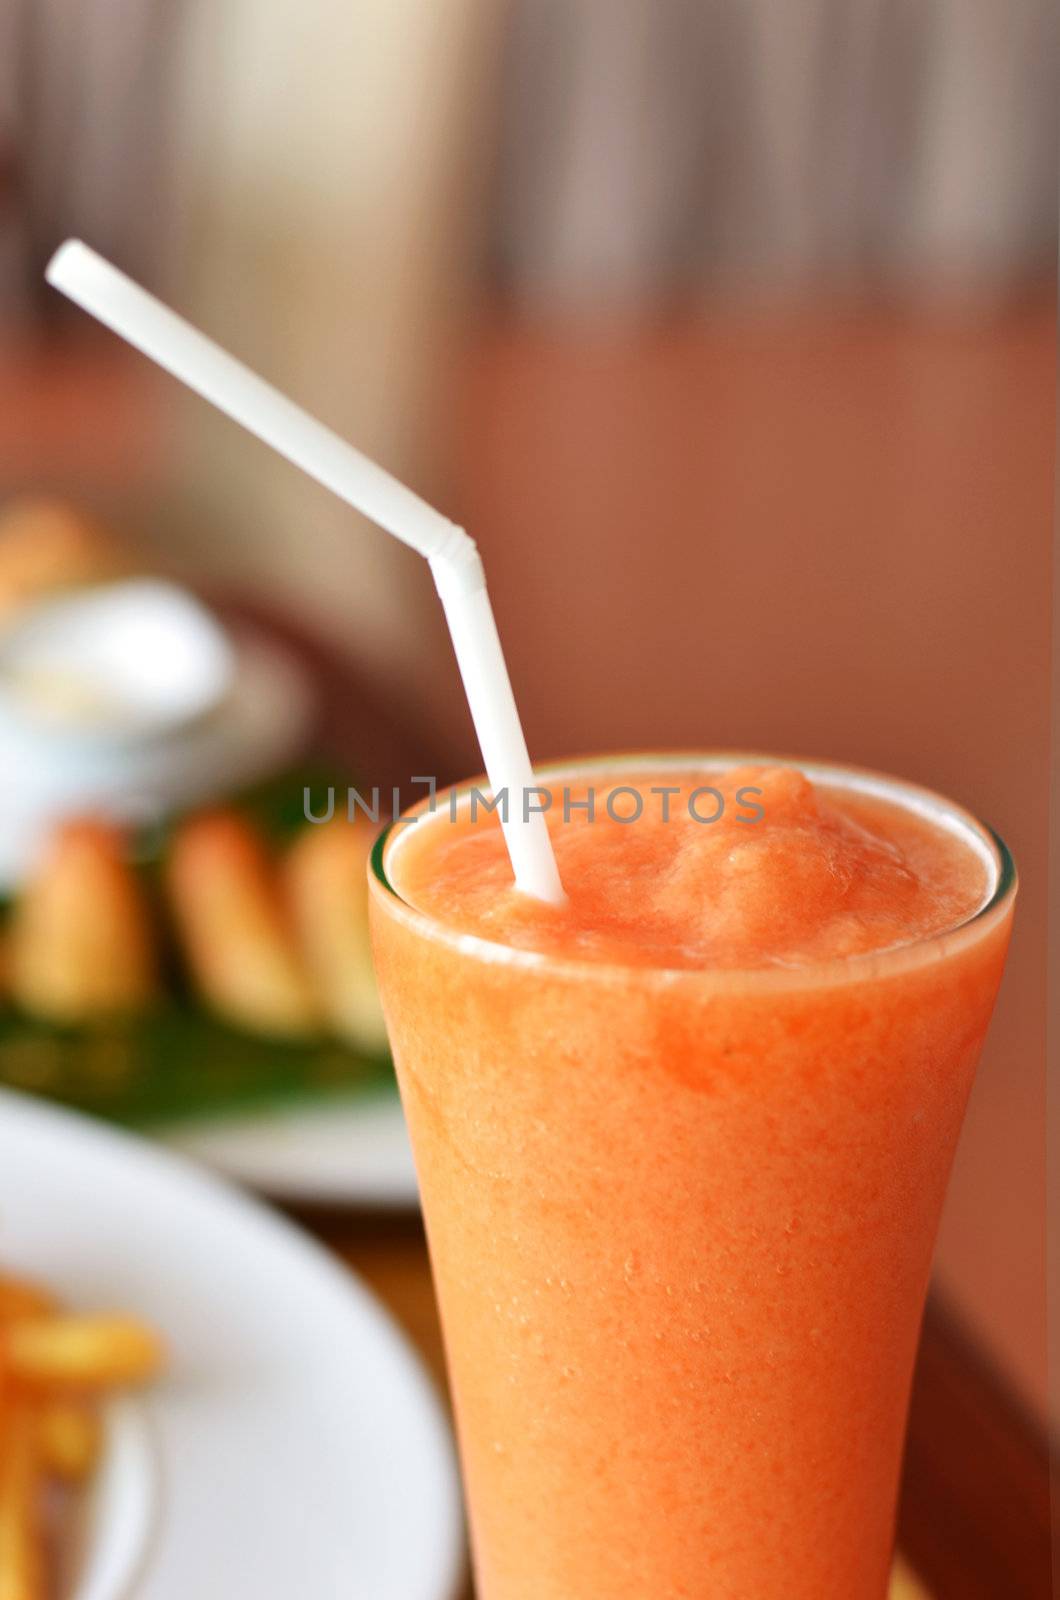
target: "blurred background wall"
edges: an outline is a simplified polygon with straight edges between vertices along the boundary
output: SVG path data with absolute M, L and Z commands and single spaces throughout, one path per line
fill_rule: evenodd
M 368 0 L 0 0 L 0 358 L 9 377 L 0 392 L 0 491 L 44 483 L 78 494 L 206 583 L 253 592 L 339 644 L 380 695 L 410 702 L 455 775 L 476 758 L 428 577 L 418 563 L 50 302 L 38 275 L 58 239 L 77 232 L 153 285 L 245 358 L 469 525 L 481 543 L 534 753 L 664 744 L 753 746 L 845 758 L 897 771 L 956 794 L 1009 835 L 1025 874 L 1017 947 L 967 1128 L 940 1252 L 939 1279 L 1028 1403 L 1044 1407 L 1044 952 L 1049 604 L 1054 447 L 1057 130 L 1055 7 L 1047 0 Z

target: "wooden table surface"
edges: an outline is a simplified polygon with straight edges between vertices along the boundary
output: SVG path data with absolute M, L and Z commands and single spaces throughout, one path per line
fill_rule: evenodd
M 1050 1587 L 1048 1458 L 1044 1441 L 943 1306 L 933 1302 L 928 1309 L 914 1391 L 900 1519 L 900 1544 L 934 1600 L 1049 1600 Z M 445 1377 L 441 1338 L 422 1227 L 418 1217 L 300 1211 L 294 1215 L 368 1283 L 409 1334 L 444 1394 Z M 474 1600 L 470 1585 L 458 1600 Z

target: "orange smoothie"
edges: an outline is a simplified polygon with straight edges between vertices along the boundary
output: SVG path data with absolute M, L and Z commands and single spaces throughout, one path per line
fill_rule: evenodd
M 1000 979 L 1011 923 L 1015 879 L 1005 849 L 960 808 L 908 786 L 845 769 L 689 757 L 621 759 L 551 775 L 548 819 L 569 904 L 547 908 L 514 892 L 497 818 L 440 795 L 434 813 L 391 831 L 377 850 L 371 897 L 375 959 L 420 1181 L 450 1368 L 480 1600 L 885 1600 L 901 1452 L 914 1355 L 939 1214 L 973 1073 Z

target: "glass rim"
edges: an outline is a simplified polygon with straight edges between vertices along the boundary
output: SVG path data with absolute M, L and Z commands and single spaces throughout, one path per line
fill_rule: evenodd
M 421 936 L 447 945 L 472 958 L 591 981 L 673 985 L 682 981 L 712 988 L 797 988 L 883 976 L 948 955 L 951 949 L 985 933 L 987 924 L 998 920 L 1016 896 L 1019 879 L 1014 859 L 1002 836 L 960 804 L 924 786 L 850 763 L 749 752 L 691 750 L 594 756 L 542 764 L 534 769 L 534 777 L 548 780 L 600 771 L 619 777 L 641 771 L 647 776 L 668 772 L 723 771 L 746 763 L 794 768 L 814 781 L 891 801 L 966 839 L 994 875 L 982 904 L 967 917 L 941 930 L 882 948 L 797 966 L 723 967 L 681 967 L 632 964 L 512 946 L 454 926 L 417 907 L 400 893 L 387 872 L 386 852 L 409 817 L 437 811 L 440 802 L 465 804 L 473 792 L 486 793 L 486 777 L 465 779 L 421 800 L 379 832 L 370 855 L 369 886 Z

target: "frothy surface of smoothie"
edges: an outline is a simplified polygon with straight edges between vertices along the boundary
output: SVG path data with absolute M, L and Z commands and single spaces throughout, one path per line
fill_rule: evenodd
M 988 867 L 965 840 L 903 807 L 873 796 L 815 785 L 793 767 L 748 765 L 721 773 L 694 771 L 554 780 L 548 822 L 569 904 L 556 910 L 515 892 L 499 819 L 478 806 L 473 820 L 467 802 L 454 816 L 444 808 L 409 830 L 394 861 L 401 893 L 409 903 L 447 925 L 513 947 L 615 964 L 682 969 L 741 969 L 810 965 L 910 943 L 957 926 L 975 914 L 989 894 Z

